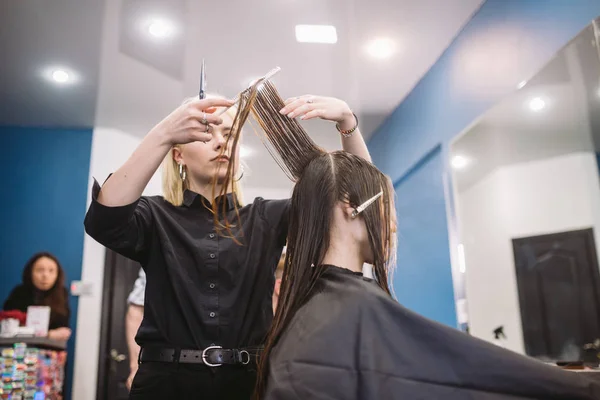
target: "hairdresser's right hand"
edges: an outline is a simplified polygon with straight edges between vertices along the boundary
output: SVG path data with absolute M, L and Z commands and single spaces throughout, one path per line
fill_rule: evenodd
M 159 135 L 170 145 L 184 144 L 196 141 L 209 142 L 212 138 L 212 125 L 218 125 L 222 123 L 222 119 L 213 114 L 218 107 L 229 107 L 234 104 L 231 100 L 215 98 L 201 100 L 197 99 L 183 104 L 176 109 L 152 129 L 151 134 Z M 204 125 L 203 118 L 207 119 Z
M 69 328 L 63 327 L 54 329 L 48 331 L 48 338 L 59 341 L 67 341 L 70 337 L 72 332 Z
M 138 369 L 138 365 L 136 363 L 136 365 L 131 367 L 130 369 L 130 373 L 126 381 L 126 386 L 129 391 L 131 390 L 131 387 L 136 374 Z

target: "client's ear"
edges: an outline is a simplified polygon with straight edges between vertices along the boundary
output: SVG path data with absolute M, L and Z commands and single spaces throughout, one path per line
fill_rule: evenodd
M 355 217 L 353 216 L 356 211 L 356 208 L 351 206 L 349 203 L 341 203 L 344 214 L 347 219 L 355 219 Z

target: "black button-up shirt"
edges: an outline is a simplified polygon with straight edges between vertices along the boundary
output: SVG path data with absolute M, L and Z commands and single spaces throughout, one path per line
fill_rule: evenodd
M 159 346 L 202 349 L 214 344 L 229 348 L 259 345 L 263 341 L 272 318 L 272 296 L 274 284 L 274 272 L 284 246 L 287 233 L 289 200 L 265 200 L 259 197 L 251 204 L 239 209 L 243 235 L 237 235 L 241 245 L 228 238 L 216 234 L 208 200 L 195 192 L 185 191 L 182 206 L 174 206 L 161 196 L 143 197 L 133 204 L 117 207 L 108 207 L 96 202 L 101 187 L 95 182 L 92 193 L 92 202 L 85 219 L 86 232 L 103 245 L 142 264 L 147 276 L 144 315 L 136 340 L 141 346 L 155 345 Z M 234 208 L 234 195 L 228 194 L 226 203 L 229 221 L 239 226 Z

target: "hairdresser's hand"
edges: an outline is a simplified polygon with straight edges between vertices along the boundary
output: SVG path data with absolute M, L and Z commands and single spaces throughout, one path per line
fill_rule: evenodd
M 62 328 L 53 329 L 48 331 L 48 338 L 59 341 L 66 341 L 70 338 L 71 334 L 72 333 L 70 329 L 65 327 L 60 327 Z
M 222 118 L 212 114 L 216 111 L 216 107 L 229 107 L 234 103 L 230 100 L 215 98 L 196 100 L 184 103 L 176 109 L 152 129 L 151 134 L 158 134 L 170 145 L 184 144 L 196 141 L 208 142 L 212 139 L 212 125 L 218 125 L 222 123 Z
M 303 120 L 318 118 L 331 121 L 338 123 L 342 130 L 350 129 L 356 124 L 354 116 L 348 104 L 341 100 L 336 98 L 310 95 L 290 98 L 285 101 L 285 107 L 280 112 L 287 115 L 291 118 L 299 118 Z
M 130 369 L 130 373 L 126 381 L 126 386 L 128 390 L 131 390 L 131 387 L 136 374 L 138 369 L 138 365 L 136 364 L 134 365 L 132 365 Z

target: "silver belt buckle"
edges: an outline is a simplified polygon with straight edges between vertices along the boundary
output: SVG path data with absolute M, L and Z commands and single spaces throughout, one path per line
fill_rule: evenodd
M 240 359 L 242 364 L 244 365 L 248 365 L 250 362 L 250 356 L 249 352 L 245 350 L 241 350 L 240 353 Z M 246 358 L 244 361 L 244 356 L 246 356 Z
M 207 361 L 207 351 L 215 349 L 222 349 L 222 347 L 220 346 L 209 346 L 202 351 L 202 355 L 201 356 L 204 363 L 206 365 L 210 367 L 218 367 L 223 365 L 221 364 L 213 364 Z

